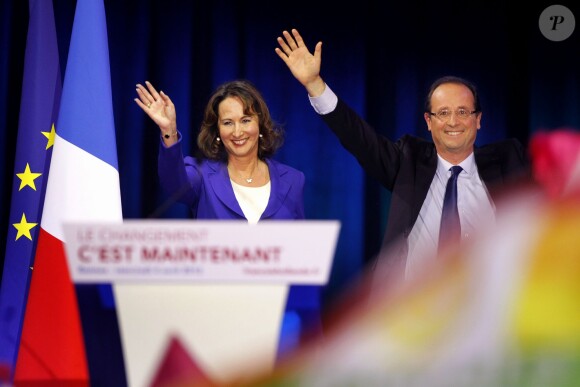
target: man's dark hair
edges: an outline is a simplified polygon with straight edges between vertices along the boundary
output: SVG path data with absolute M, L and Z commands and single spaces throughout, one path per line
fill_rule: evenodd
M 445 76 L 440 78 L 439 78 L 433 82 L 430 88 L 424 103 L 425 112 L 431 112 L 431 100 L 433 92 L 441 85 L 450 83 L 455 84 L 460 84 L 465 86 L 472 92 L 474 99 L 474 109 L 477 113 L 481 111 L 481 106 L 479 96 L 476 88 L 474 84 L 467 80 L 456 76 Z

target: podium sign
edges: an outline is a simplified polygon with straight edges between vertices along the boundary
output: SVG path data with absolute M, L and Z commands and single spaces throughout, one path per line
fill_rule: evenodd
M 327 283 L 340 227 L 339 221 L 266 221 L 253 225 L 241 221 L 127 220 L 121 223 L 64 224 L 66 248 L 70 271 L 73 281 L 77 283 L 162 282 L 231 282 L 313 284 L 321 285 Z
M 112 283 L 115 299 L 127 378 L 129 387 L 147 387 L 158 370 L 169 342 L 177 336 L 206 377 L 217 385 L 237 382 L 274 369 L 282 319 L 290 284 L 325 285 L 328 280 L 340 228 L 339 221 L 265 221 L 252 225 L 244 221 L 126 220 L 122 223 L 78 223 L 64 224 L 65 248 L 72 280 L 77 283 Z

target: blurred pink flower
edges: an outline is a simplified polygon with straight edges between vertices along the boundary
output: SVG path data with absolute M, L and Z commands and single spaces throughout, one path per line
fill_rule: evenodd
M 550 131 L 541 131 L 534 134 L 530 141 L 530 153 L 532 161 L 532 168 L 535 179 L 544 189 L 547 194 L 550 198 L 556 198 L 572 194 L 580 194 L 580 131 L 570 128 L 561 128 Z

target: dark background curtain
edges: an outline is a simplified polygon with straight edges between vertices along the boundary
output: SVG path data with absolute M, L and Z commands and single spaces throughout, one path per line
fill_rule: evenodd
M 343 223 L 327 295 L 330 299 L 345 288 L 379 249 L 388 212 L 389 193 L 366 175 L 312 110 L 305 92 L 275 53 L 276 39 L 284 29 L 298 28 L 311 50 L 319 39 L 323 42 L 322 76 L 334 91 L 382 133 L 394 139 L 406 133 L 430 138 L 422 116 L 424 95 L 434 78 L 450 74 L 466 77 L 478 84 L 484 113 L 477 145 L 514 136 L 526 144 L 533 132 L 564 127 L 580 128 L 580 28 L 564 41 L 554 43 L 543 36 L 538 27 L 539 15 L 552 2 L 540 1 L 523 6 L 518 2 L 462 2 L 445 0 L 423 4 L 415 1 L 358 1 L 340 5 L 334 1 L 254 1 L 106 0 L 111 75 L 124 218 L 188 218 L 189 210 L 181 204 L 168 202 L 158 183 L 156 165 L 159 137 L 157 128 L 134 103 L 135 84 L 149 80 L 174 100 L 186 150 L 192 154 L 203 109 L 212 90 L 220 83 L 237 78 L 248 78 L 262 91 L 274 118 L 286 128 L 286 142 L 275 158 L 304 171 L 306 177 L 305 206 L 308 219 L 338 219 Z M 14 222 L 8 219 L 28 17 L 28 1 L 3 0 L 0 5 L 0 136 L 0 236 L 0 260 L 4 254 L 6 232 Z M 63 77 L 76 2 L 72 0 L 54 0 L 54 5 Z M 579 17 L 580 6 L 570 1 L 559 1 Z
M 539 15 L 551 2 L 541 2 L 523 7 L 508 3 L 442 1 L 425 4 L 414 2 L 374 2 L 365 0 L 339 7 L 335 2 L 298 1 L 287 4 L 269 1 L 159 1 L 106 1 L 113 97 L 124 218 L 188 218 L 190 213 L 184 205 L 169 202 L 159 187 L 156 169 L 158 130 L 134 103 L 136 83 L 148 80 L 171 96 L 178 111 L 178 127 L 183 132 L 186 151 L 194 152 L 196 135 L 204 106 L 212 90 L 222 82 L 236 78 L 248 78 L 262 91 L 274 118 L 286 128 L 286 141 L 276 158 L 305 172 L 307 180 L 305 195 L 306 212 L 309 219 L 340 219 L 342 228 L 328 293 L 338 290 L 353 277 L 364 262 L 372 258 L 380 246 L 389 204 L 389 193 L 364 174 L 354 158 L 346 152 L 310 107 L 305 90 L 300 86 L 274 52 L 282 29 L 298 28 L 311 50 L 319 39 L 323 42 L 322 75 L 333 90 L 385 135 L 395 139 L 406 132 L 429 138 L 421 112 L 425 92 L 435 78 L 449 73 L 465 77 L 479 85 L 484 113 L 477 144 L 517 136 L 525 145 L 535 130 L 580 126 L 579 30 L 561 43 L 547 40 L 538 29 Z M 29 6 L 26 1 L 6 0 L 1 4 L 0 111 L 1 150 L 0 167 L 1 236 L 12 224 L 8 218 Z M 64 75 L 76 1 L 55 0 L 54 8 Z M 575 14 L 577 6 L 561 1 Z M 5 238 L 1 237 L 0 251 L 4 252 Z
M 421 113 L 425 91 L 434 78 L 451 73 L 471 79 L 479 86 L 484 112 L 478 145 L 506 137 L 517 137 L 525 144 L 534 131 L 562 127 L 580 127 L 579 31 L 563 42 L 553 42 L 543 37 L 538 27 L 539 14 L 550 2 L 518 7 L 512 4 L 439 2 L 424 5 L 413 2 L 359 2 L 339 7 L 333 2 L 324 3 L 299 1 L 287 4 L 267 1 L 106 1 L 114 109 L 124 218 L 187 218 L 190 212 L 183 205 L 166 202 L 167 197 L 160 191 L 156 171 L 158 130 L 133 102 L 136 83 L 148 80 L 171 96 L 177 107 L 179 128 L 183 132 L 185 148 L 193 153 L 198 125 L 209 94 L 219 83 L 236 78 L 248 78 L 263 92 L 275 119 L 286 127 L 286 142 L 276 158 L 306 172 L 305 206 L 309 219 L 339 219 L 343 223 L 330 287 L 346 282 L 366 260 L 370 259 L 380 246 L 390 195 L 366 176 L 311 109 L 305 92 L 273 51 L 282 29 L 298 28 L 312 50 L 317 40 L 323 40 L 323 77 L 335 91 L 382 133 L 394 139 L 407 132 L 429 138 Z M 0 121 L 2 155 L 0 159 L 2 236 L 10 225 L 8 217 L 29 5 L 25 1 L 7 0 L 1 4 Z M 75 0 L 58 0 L 54 5 L 64 75 Z M 560 2 L 575 13 L 574 5 Z

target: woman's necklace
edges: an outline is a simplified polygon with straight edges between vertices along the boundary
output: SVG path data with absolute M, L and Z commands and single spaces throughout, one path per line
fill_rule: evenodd
M 258 162 L 252 171 L 249 177 L 245 178 L 236 170 L 235 171 L 238 176 L 242 179 L 246 181 L 248 184 L 252 183 L 254 178 L 254 174 L 258 171 L 259 164 Z M 228 168 L 229 170 L 229 166 L 228 164 Z

